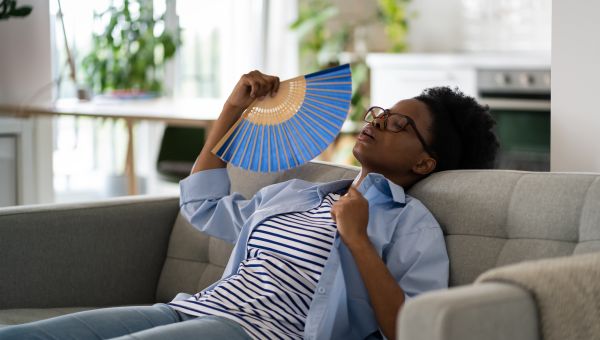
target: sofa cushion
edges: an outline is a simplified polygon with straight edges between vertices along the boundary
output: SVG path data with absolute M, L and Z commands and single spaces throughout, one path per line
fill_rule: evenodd
M 478 275 L 491 268 L 522 261 L 561 256 L 600 250 L 600 174 L 551 173 L 498 170 L 458 170 L 437 173 L 416 184 L 408 193 L 419 199 L 429 208 L 444 230 L 450 261 L 450 286 L 472 283 Z
M 518 286 L 523 288 L 530 292 L 536 302 L 543 339 L 548 340 L 579 339 L 595 339 L 600 335 L 600 288 L 600 252 L 584 254 L 532 261 L 528 261 L 492 269 L 484 273 L 476 279 L 476 284 L 483 282 L 501 282 Z
M 587 191 L 585 199 L 581 210 L 579 230 L 579 241 L 575 248 L 574 253 L 586 253 L 600 249 L 600 178 L 596 178 Z
M 67 307 L 63 308 L 33 308 L 11 309 L 6 309 L 0 310 L 0 328 L 2 327 L 40 320 L 48 318 L 81 311 L 95 309 L 95 307 Z
M 111 306 L 119 304 L 141 304 L 154 302 L 157 284 L 167 250 L 169 236 L 178 211 L 178 200 L 174 197 L 138 197 L 132 196 L 99 202 L 55 204 L 0 208 L 0 309 L 69 307 L 74 306 Z
M 169 243 L 168 252 L 159 281 L 157 291 L 157 301 L 164 302 L 172 300 L 175 295 L 180 292 L 194 293 L 203 289 L 220 278 L 234 246 L 226 242 L 209 236 L 195 229 L 187 222 L 183 216 L 179 215 L 174 226 Z

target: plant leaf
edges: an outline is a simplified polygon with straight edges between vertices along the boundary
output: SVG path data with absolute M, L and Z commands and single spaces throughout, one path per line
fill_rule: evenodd
M 23 6 L 13 10 L 10 14 L 11 15 L 17 17 L 24 17 L 29 15 L 32 11 L 32 7 L 30 6 Z

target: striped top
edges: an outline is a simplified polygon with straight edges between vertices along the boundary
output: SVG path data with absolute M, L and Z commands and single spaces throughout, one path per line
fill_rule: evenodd
M 264 220 L 253 229 L 248 240 L 246 259 L 241 262 L 236 274 L 222 281 L 212 289 L 198 293 L 186 300 L 170 302 L 171 307 L 184 313 L 197 316 L 216 315 L 228 318 L 239 323 L 252 338 L 259 339 L 272 338 L 295 339 L 302 338 L 307 315 L 312 298 L 326 261 L 330 253 L 336 230 L 336 226 L 330 214 L 332 204 L 339 199 L 340 195 L 332 193 L 326 196 L 318 207 L 305 212 L 296 212 L 276 215 Z

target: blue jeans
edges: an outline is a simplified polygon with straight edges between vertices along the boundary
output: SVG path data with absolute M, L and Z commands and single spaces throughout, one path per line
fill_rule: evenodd
M 160 303 L 149 306 L 115 307 L 79 312 L 24 324 L 0 328 L 0 339 L 4 340 L 13 339 L 108 339 L 116 338 L 122 340 L 145 339 L 204 339 L 208 340 L 219 339 L 251 339 L 240 325 L 233 321 L 222 317 L 215 316 L 197 317 L 186 315 L 175 310 L 165 304 Z

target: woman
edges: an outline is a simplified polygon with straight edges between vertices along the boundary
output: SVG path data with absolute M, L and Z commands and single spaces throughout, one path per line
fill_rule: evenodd
M 121 307 L 82 312 L 0 330 L 0 339 L 28 335 L 64 337 L 71 332 L 79 337 L 138 339 L 181 338 L 230 338 L 234 339 L 263 338 L 351 339 L 396 337 L 395 320 L 405 301 L 423 292 L 447 287 L 448 261 L 442 230 L 429 211 L 417 200 L 405 194 L 404 190 L 433 172 L 450 169 L 491 167 L 499 144 L 491 130 L 494 123 L 487 109 L 461 93 L 444 87 L 425 90 L 420 96 L 398 102 L 389 110 L 376 107 L 370 108 L 365 115 L 366 125 L 358 137 L 353 152 L 363 168 L 354 181 L 342 180 L 324 184 L 295 180 L 268 186 L 248 200 L 237 194 L 230 194 L 225 162 L 209 152 L 254 99 L 277 94 L 279 78 L 254 71 L 242 76 L 224 105 L 222 113 L 214 125 L 189 177 L 181 182 L 181 212 L 195 227 L 209 234 L 236 244 L 222 279 L 194 296 L 178 296 L 173 302 L 146 307 Z

